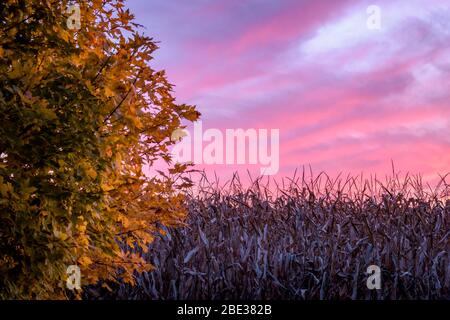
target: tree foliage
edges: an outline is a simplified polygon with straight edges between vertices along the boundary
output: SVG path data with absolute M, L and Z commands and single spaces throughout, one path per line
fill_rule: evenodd
M 80 265 L 83 285 L 94 283 L 100 279 L 133 281 L 133 271 L 148 270 L 149 266 L 136 252 L 120 250 L 119 242 L 145 249 L 160 225 L 174 225 L 184 216 L 183 197 L 179 189 L 189 185 L 189 181 L 182 176 L 185 166 L 175 164 L 170 175 L 150 177 L 144 174 L 144 167 L 161 158 L 170 164 L 170 134 L 182 125 L 181 120 L 195 121 L 200 116 L 193 106 L 175 103 L 171 84 L 167 81 L 164 71 L 156 71 L 150 65 L 153 52 L 158 48 L 154 41 L 140 33 L 140 26 L 133 22 L 133 16 L 125 7 L 123 0 L 93 0 L 80 2 L 80 28 L 70 28 L 73 16 L 68 1 L 2 0 L 0 7 L 0 298 L 66 298 L 66 270 L 69 265 Z

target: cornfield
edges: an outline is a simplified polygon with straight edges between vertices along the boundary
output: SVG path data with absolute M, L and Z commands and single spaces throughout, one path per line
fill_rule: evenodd
M 86 290 L 86 297 L 92 299 L 280 299 L 449 299 L 450 266 L 449 261 L 449 240 L 450 186 L 444 176 L 434 188 L 427 185 L 417 176 L 400 178 L 395 174 L 382 183 L 376 178 L 365 179 L 352 177 L 331 179 L 323 173 L 315 177 L 306 177 L 305 170 L 302 175 L 286 180 L 280 186 L 260 178 L 253 181 L 250 186 L 244 187 L 237 175 L 223 187 L 203 177 L 188 198 L 189 214 L 183 226 L 175 228 L 165 228 L 153 243 L 146 257 L 155 268 L 152 272 L 136 275 L 136 284 L 132 286 L 123 284 L 113 286 L 111 292 L 98 286 Z M 368 276 L 367 269 L 371 264 L 381 268 L 381 290 L 369 290 L 366 284 Z

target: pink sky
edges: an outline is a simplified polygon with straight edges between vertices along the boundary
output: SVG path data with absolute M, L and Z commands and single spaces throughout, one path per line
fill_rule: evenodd
M 145 33 L 161 43 L 155 55 L 154 68 L 166 70 L 170 81 L 176 85 L 175 94 L 178 102 L 195 104 L 202 115 L 203 127 L 223 129 L 231 128 L 280 129 L 280 176 L 289 176 L 299 167 L 310 164 L 316 173 L 323 170 L 332 175 L 342 172 L 347 173 L 385 174 L 391 171 L 391 159 L 400 172 L 422 173 L 426 180 L 450 172 L 450 1 L 419 0 L 389 1 L 349 1 L 285 0 L 281 1 L 203 0 L 130 0 L 129 5 L 138 22 L 146 27 Z M 236 165 L 198 166 L 210 172 L 215 170 L 226 179 L 234 170 L 258 172 L 256 166 Z M 371 30 L 366 27 L 366 8 L 373 4 L 381 8 L 381 30 Z

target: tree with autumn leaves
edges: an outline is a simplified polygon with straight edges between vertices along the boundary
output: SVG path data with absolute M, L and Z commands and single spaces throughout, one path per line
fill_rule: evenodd
M 185 165 L 171 165 L 169 146 L 176 142 L 169 139 L 174 130 L 182 127 L 182 120 L 194 121 L 200 116 L 193 106 L 175 103 L 172 88 L 163 71 L 154 70 L 151 66 L 152 54 L 158 47 L 152 39 L 144 36 L 122 0 L 102 0 L 80 1 L 77 8 L 67 1 L 3 0 L 0 5 L 0 276 L 0 298 L 26 299 L 67 298 L 66 273 L 68 265 L 80 266 L 82 285 L 93 284 L 100 280 L 133 282 L 133 273 L 148 270 L 152 267 L 137 253 L 145 250 L 162 225 L 176 225 L 185 214 L 183 189 L 191 184 L 183 175 Z M 169 173 L 158 176 L 145 175 L 145 166 L 150 166 L 158 159 L 164 159 L 170 166 Z

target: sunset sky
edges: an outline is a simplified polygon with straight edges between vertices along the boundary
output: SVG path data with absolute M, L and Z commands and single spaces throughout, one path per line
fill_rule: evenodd
M 145 26 L 145 33 L 160 42 L 160 49 L 155 53 L 154 68 L 166 70 L 169 80 L 176 85 L 175 92 L 178 102 L 195 104 L 202 115 L 203 127 L 224 130 L 228 128 L 251 128 L 280 129 L 280 176 L 290 176 L 298 166 L 311 165 L 315 172 L 323 170 L 332 175 L 339 172 L 350 173 L 383 174 L 391 171 L 391 159 L 400 172 L 422 173 L 427 180 L 450 171 L 450 0 L 368 1 L 342 1 L 292 0 L 274 1 L 252 0 L 169 0 L 130 0 L 129 5 L 138 22 Z M 381 30 L 372 30 L 366 27 L 367 14 L 366 10 L 369 5 L 377 5 L 381 10 Z M 235 170 L 257 172 L 257 167 L 245 165 L 235 166 L 200 166 L 208 170 L 215 170 L 225 177 Z

